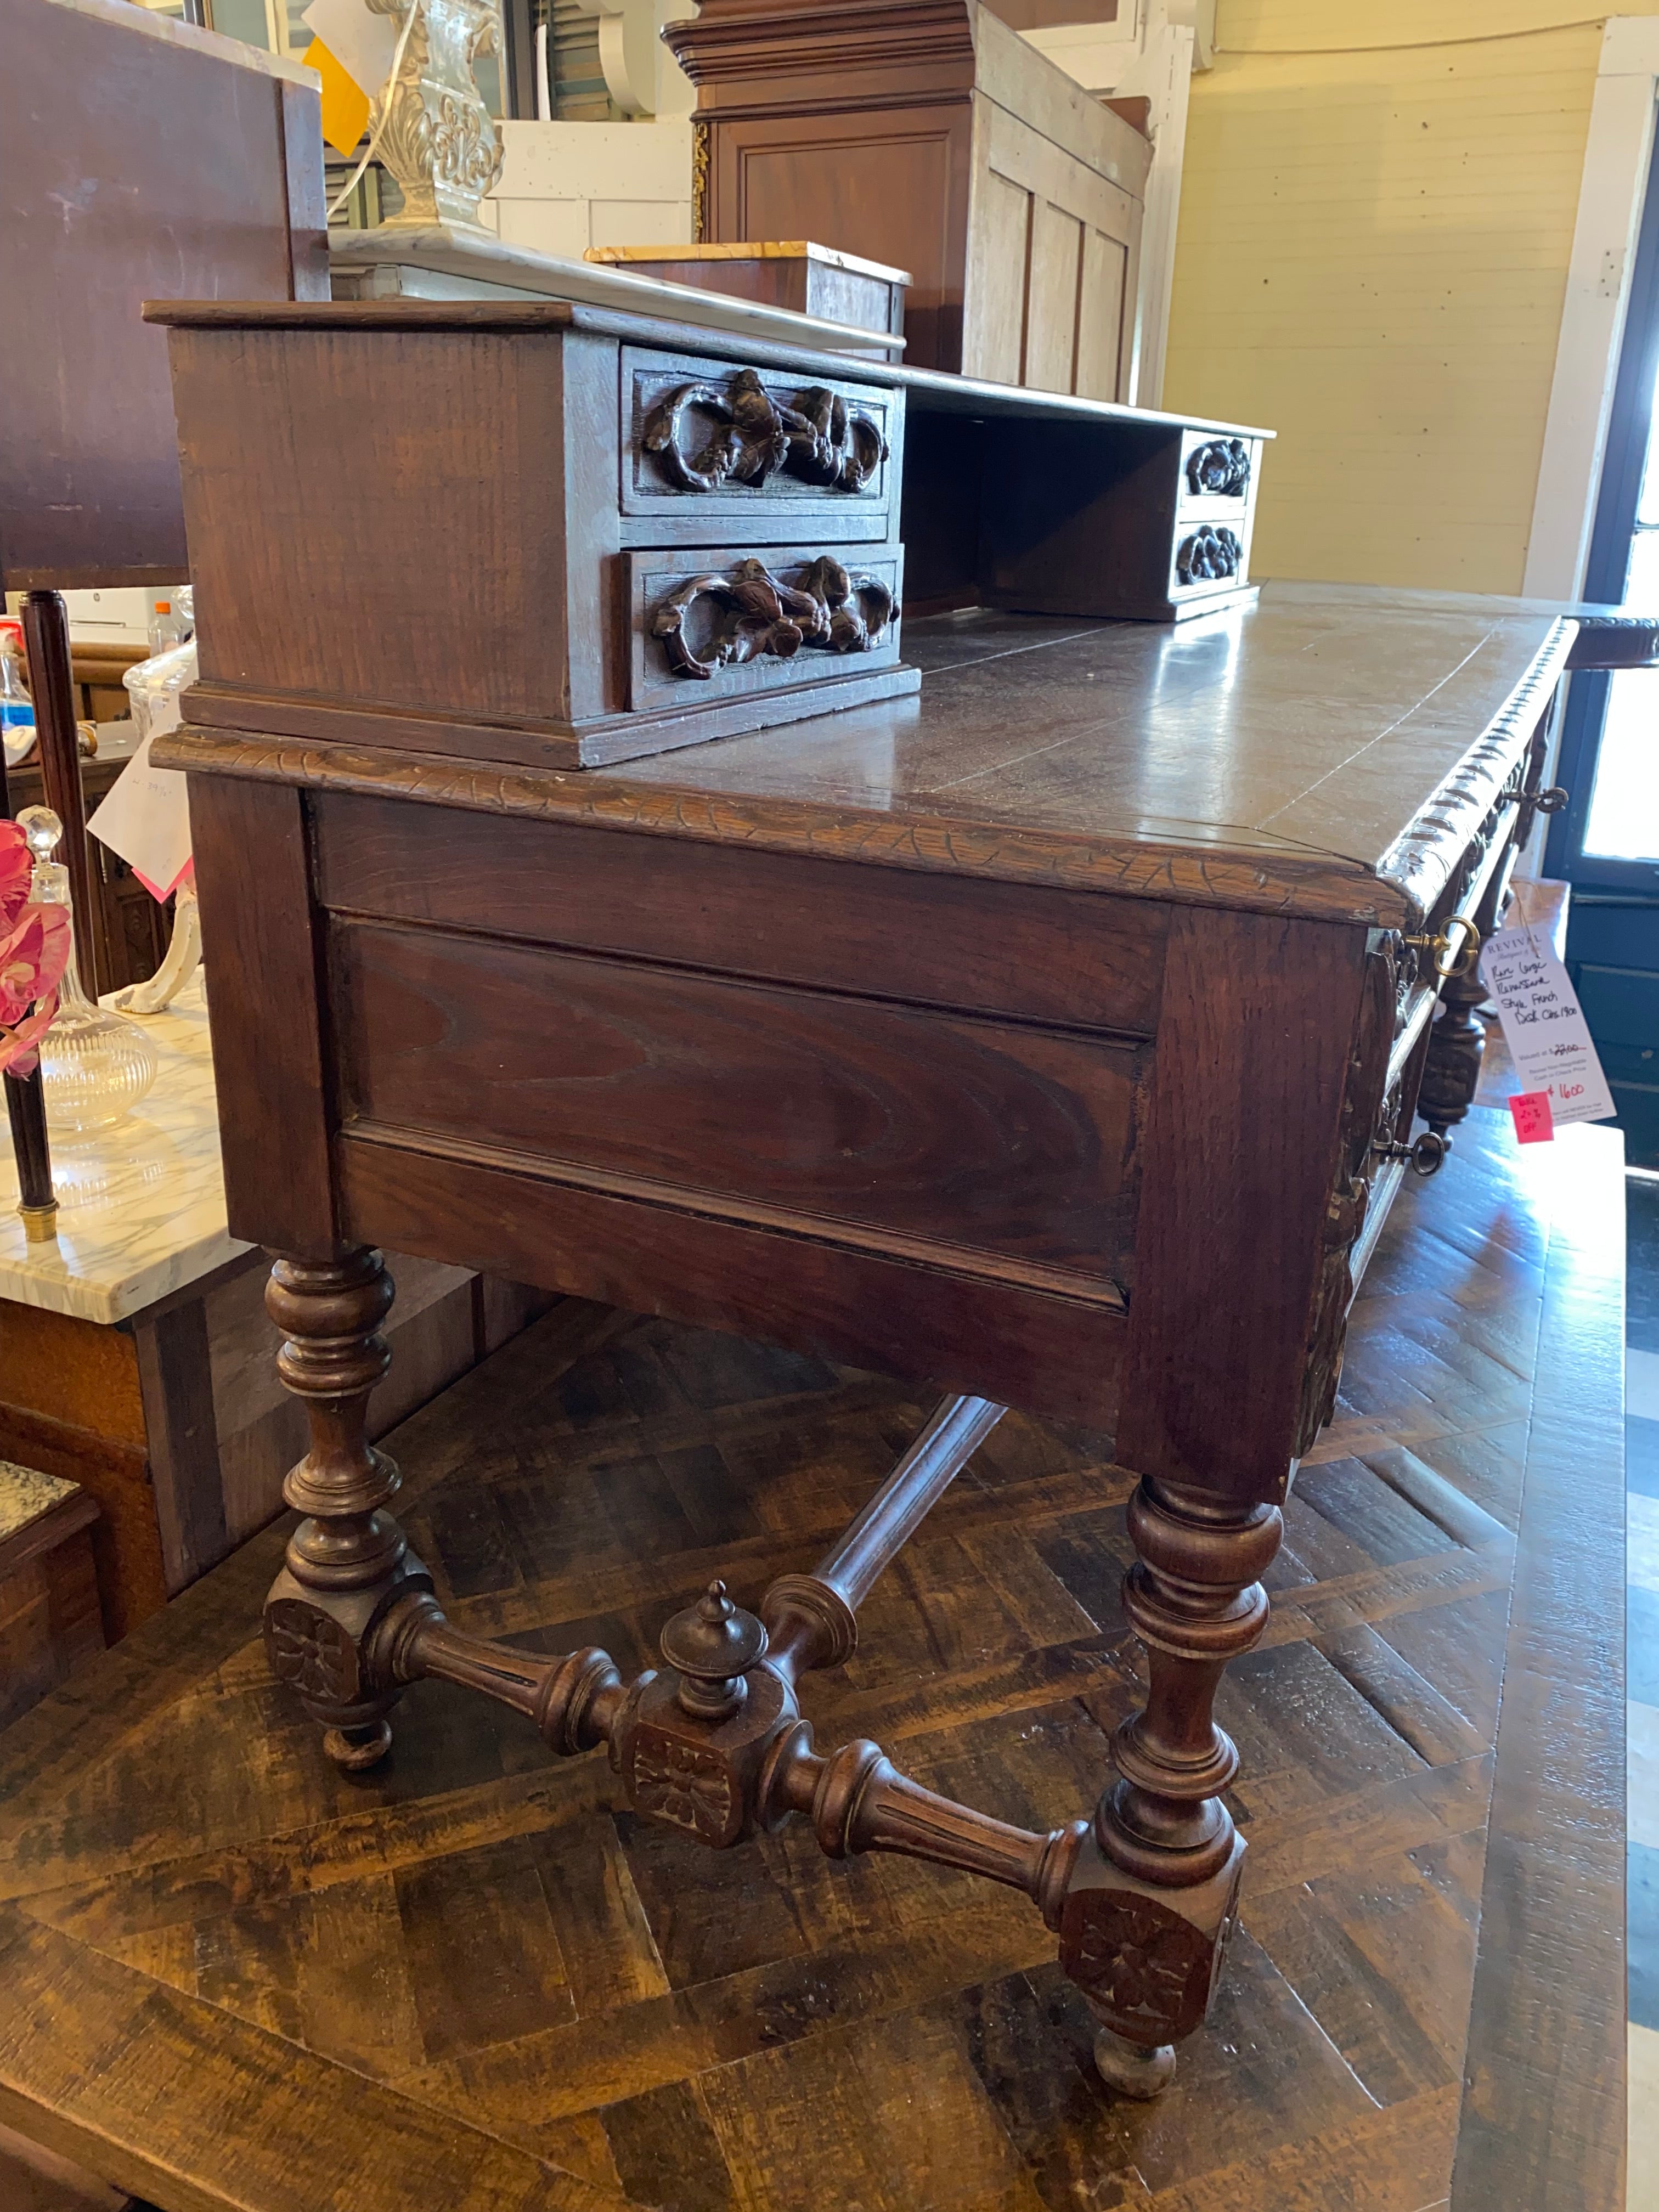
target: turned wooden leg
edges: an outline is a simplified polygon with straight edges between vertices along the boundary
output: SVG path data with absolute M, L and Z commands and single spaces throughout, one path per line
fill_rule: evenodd
M 1174 2044 L 1200 2025 L 1208 2008 L 1236 1910 L 1244 1848 L 1222 1798 L 1238 1766 L 1236 1747 L 1213 1722 L 1213 1699 L 1227 1661 L 1255 1644 L 1267 1621 L 1268 1601 L 1258 1579 L 1276 1553 L 1283 1527 L 1277 1508 L 1224 1506 L 1183 1490 L 1143 1480 L 1129 1504 L 1128 1527 L 1139 1558 L 1125 1579 L 1126 1610 L 1149 1656 L 1147 1704 L 1118 1728 L 1112 1747 L 1117 1778 L 1107 1789 L 1071 1869 L 1060 1917 L 1060 1964 L 1086 1996 L 1099 2027 L 1096 2061 L 1109 2084 L 1135 2096 L 1154 2095 L 1174 2072 Z
M 395 1462 L 368 1443 L 365 1424 L 368 1397 L 390 1365 L 390 1352 L 380 1332 L 395 1291 L 377 1250 L 361 1249 L 337 1261 L 277 1260 L 266 1291 L 266 1307 L 285 1337 L 277 1364 L 283 1384 L 306 1403 L 311 1448 L 284 1481 L 285 1500 L 305 1516 L 289 1542 L 284 1568 L 271 1588 L 264 1615 L 266 1652 L 274 1674 L 296 1689 L 308 1713 L 324 1727 L 327 1754 L 348 1771 L 372 1766 L 392 1742 L 387 1716 L 400 1687 L 368 1650 L 371 1633 L 391 1604 L 408 1592 L 430 1590 L 431 1583 L 386 1508 L 400 1485 Z
M 1449 1144 L 1449 1130 L 1468 1115 L 1477 1090 L 1486 1040 L 1486 1028 L 1475 1012 L 1487 994 L 1478 973 L 1449 980 L 1443 986 L 1441 1010 L 1433 1024 L 1418 1100 L 1418 1112 L 1437 1134 Z

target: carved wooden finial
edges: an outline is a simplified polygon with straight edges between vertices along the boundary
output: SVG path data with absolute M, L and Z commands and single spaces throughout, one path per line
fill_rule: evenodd
M 686 1713 L 708 1721 L 725 1718 L 742 1707 L 747 1690 L 744 1674 L 763 1656 L 768 1646 L 767 1631 L 756 1615 L 732 1604 L 723 1581 L 716 1577 L 696 1604 L 672 1616 L 662 1632 L 660 1645 L 664 1662 L 681 1676 L 678 1701 Z

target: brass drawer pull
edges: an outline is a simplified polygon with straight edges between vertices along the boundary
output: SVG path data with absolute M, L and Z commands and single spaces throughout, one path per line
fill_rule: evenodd
M 1425 1178 L 1437 1173 L 1443 1164 L 1449 1150 L 1447 1141 L 1433 1132 L 1425 1132 L 1411 1144 L 1397 1141 L 1378 1143 L 1373 1148 L 1378 1157 L 1388 1161 L 1404 1161 L 1419 1176 Z
M 1438 933 L 1405 936 L 1405 945 L 1431 954 L 1436 975 L 1441 981 L 1461 979 L 1471 972 L 1480 955 L 1482 941 L 1479 927 L 1468 915 L 1452 915 Z M 1456 929 L 1465 933 L 1461 943 L 1454 953 L 1452 933 Z

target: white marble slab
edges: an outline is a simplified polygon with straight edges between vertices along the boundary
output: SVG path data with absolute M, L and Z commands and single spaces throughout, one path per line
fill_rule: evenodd
M 51 1243 L 29 1244 L 16 1211 L 18 1188 L 11 1146 L 0 1139 L 0 1297 L 110 1325 L 131 1316 L 251 1249 L 228 1234 L 204 988 L 200 974 L 170 1010 L 143 1020 L 161 1062 L 155 1086 L 136 1111 L 86 1149 L 54 1148 L 53 1171 L 59 1202 L 57 1237 Z
M 608 264 L 589 264 L 507 243 L 482 228 L 392 223 L 365 229 L 331 229 L 327 235 L 331 273 L 356 283 L 368 274 L 407 270 L 451 279 L 470 296 L 555 298 L 716 331 L 725 335 L 813 349 L 899 357 L 905 340 L 895 333 L 872 331 L 741 297 L 635 273 Z M 423 297 L 444 296 L 416 285 L 410 288 Z

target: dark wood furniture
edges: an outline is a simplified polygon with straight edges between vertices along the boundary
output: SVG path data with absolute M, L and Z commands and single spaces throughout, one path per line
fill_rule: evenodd
M 9 428 L 0 447 L 0 578 L 6 591 L 174 582 L 185 573 L 185 547 L 165 343 L 140 320 L 140 302 L 154 295 L 328 298 L 319 96 L 314 76 L 241 43 L 114 0 L 0 0 L 0 36 L 8 60 L 0 87 L 0 371 Z
M 902 335 L 908 272 L 807 240 L 716 243 L 589 247 L 583 258 L 635 273 L 720 292 L 845 324 L 863 331 Z
M 489 568 L 433 541 L 428 574 L 458 596 L 444 653 L 378 707 L 355 690 L 399 632 L 362 533 L 378 527 L 328 441 L 337 536 L 296 462 L 297 505 L 271 462 L 289 391 L 406 354 L 434 391 L 435 350 L 535 397 L 548 361 L 625 334 L 576 310 L 373 312 L 172 309 L 193 573 L 215 654 L 161 757 L 190 773 L 233 1230 L 273 1249 L 283 1378 L 312 1410 L 313 1442 L 285 1493 L 303 1516 L 266 1613 L 270 1656 L 352 1771 L 382 1758 L 402 1687 L 435 1676 L 506 1699 L 565 1753 L 607 1742 L 636 1813 L 722 1846 L 804 1817 L 827 1853 L 892 1850 L 989 1875 L 1034 1900 L 1101 2025 L 1102 2070 L 1146 2094 L 1204 2016 L 1237 1902 L 1244 1844 L 1228 1803 L 1238 1754 L 1212 1715 L 1223 1668 L 1261 1638 L 1289 1482 L 1334 1405 L 1349 1301 L 1408 1164 L 1431 1169 L 1444 1148 L 1412 1130 L 1437 998 L 1537 801 L 1545 717 L 1577 629 L 1555 615 L 1285 587 L 1192 629 L 975 613 L 910 628 L 921 694 L 599 773 L 561 773 L 544 728 L 457 708 L 455 683 L 569 675 L 599 697 L 610 641 L 550 611 L 541 664 L 517 607 L 544 580 L 583 591 L 592 538 L 505 535 Z M 458 1627 L 390 1514 L 397 1472 L 365 1443 L 364 1407 L 385 1367 L 383 1245 L 850 1360 L 953 1393 L 843 1544 L 744 1610 L 717 1587 L 668 1623 L 655 1675 L 592 1640 L 550 1658 Z M 797 1708 L 797 1679 L 853 1652 L 861 1597 L 1006 1406 L 1114 1431 L 1115 1462 L 1137 1474 L 1125 1607 L 1151 1658 L 1146 1706 L 1122 1717 L 1094 1814 L 1045 1830 L 999 1820 L 908 1780 L 861 1734 L 822 1756 Z M 479 434 L 457 403 L 385 481 L 414 502 L 428 451 L 444 465 L 439 511 L 483 560 L 473 499 L 567 469 L 567 514 L 605 515 L 619 451 L 525 404 L 547 445 Z M 872 368 L 867 380 L 981 410 L 987 481 L 1030 429 L 1104 437 L 1108 418 L 975 393 Z M 276 692 L 258 657 L 276 588 L 306 696 Z M 631 483 L 649 414 L 623 410 L 620 483 Z M 1032 569 L 1060 578 L 1065 528 L 1026 541 Z M 478 472 L 526 450 L 547 456 L 530 479 Z M 1178 456 L 1186 432 L 1155 420 L 1136 433 Z M 1051 448 L 1031 497 L 1065 504 Z
M 0 1298 L 0 1458 L 17 1459 L 73 1484 L 95 1523 L 84 1539 L 97 1649 L 125 1636 L 282 1510 L 282 1478 L 305 1443 L 303 1411 L 276 1383 L 272 1364 L 278 1341 L 262 1304 L 265 1265 L 248 1252 L 109 1322 Z M 455 1267 L 411 1261 L 398 1262 L 407 1295 L 392 1325 L 397 1378 L 378 1398 L 370 1427 L 374 1438 L 465 1373 L 547 1306 L 546 1295 Z M 3 1656 L 8 1601 L 0 1593 L 0 1656 Z
M 696 19 L 671 24 L 664 36 L 699 90 L 694 144 L 694 216 L 699 238 L 715 242 L 809 236 L 913 272 L 904 323 L 909 364 L 1110 400 L 1132 396 L 1139 246 L 1151 144 L 1142 131 L 1099 102 L 977 0 L 894 0 L 850 9 L 841 0 L 704 0 Z
M 604 1760 L 557 1760 L 516 1714 L 434 1682 L 411 1691 L 392 1757 L 356 1778 L 318 1762 L 309 1726 L 270 1691 L 252 1624 L 285 1533 L 262 1535 L 0 1741 L 0 2116 L 173 2212 L 408 2212 L 410 2206 L 705 2212 L 1082 2212 L 1115 2203 L 1182 2212 L 1623 2212 L 1621 1151 L 1608 1130 L 1566 1132 L 1544 1167 L 1516 1156 L 1504 1112 L 1474 1114 L 1443 1175 L 1407 1188 L 1382 1233 L 1352 1319 L 1341 1399 L 1288 1498 L 1264 1642 L 1223 1682 L 1219 1711 L 1246 1755 L 1231 1800 L 1251 1840 L 1250 1877 L 1214 2013 L 1161 2103 L 1125 2106 L 1091 2081 L 1090 2013 L 1016 1894 L 891 1860 L 827 1861 L 791 1832 L 700 1855 L 636 1815 Z M 749 1342 L 568 1303 L 394 1436 L 408 1528 L 457 1626 L 529 1654 L 604 1642 L 629 1671 L 650 1656 L 659 1622 L 723 1568 L 745 1592 L 808 1565 L 872 1490 L 925 1403 L 894 1383 Z M 878 1736 L 928 1781 L 1030 1827 L 1055 1820 L 1093 1786 L 1111 1730 L 1140 1703 L 1145 1668 L 1117 1596 L 1133 1479 L 1092 1438 L 1007 1417 L 868 1604 L 866 1647 L 812 1686 L 825 1740 Z

